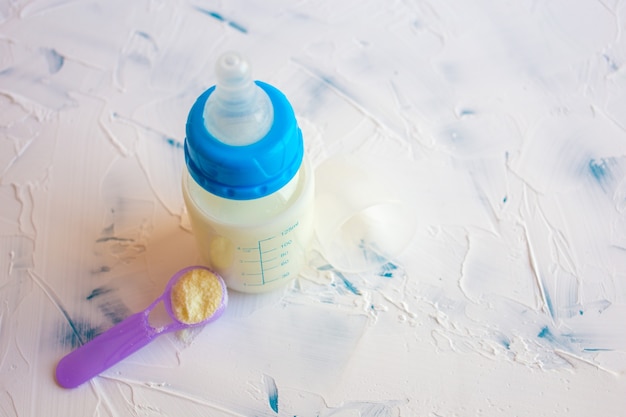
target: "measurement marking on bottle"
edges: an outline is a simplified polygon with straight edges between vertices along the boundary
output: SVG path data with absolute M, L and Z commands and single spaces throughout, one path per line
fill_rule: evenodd
M 237 249 L 245 253 L 248 253 L 253 252 L 258 250 L 258 247 L 238 247 Z
M 262 248 L 261 246 L 263 241 L 267 241 L 273 238 L 268 238 L 270 239 L 259 240 L 258 243 L 259 259 L 261 275 L 261 282 L 263 286 L 265 283 L 265 269 L 263 263 L 263 253 Z
M 290 236 L 294 230 L 298 228 L 300 222 L 296 222 L 282 230 L 279 234 L 263 239 L 258 240 L 256 246 L 242 247 L 236 248 L 241 252 L 251 256 L 240 260 L 240 264 L 253 264 L 258 263 L 259 267 L 259 272 L 242 272 L 241 276 L 256 277 L 260 277 L 260 282 L 254 283 L 247 283 L 244 285 L 257 286 L 261 286 L 274 281 L 288 278 L 291 274 L 290 270 L 285 270 L 291 262 L 290 257 L 290 251 L 291 247 L 295 242 Z
M 264 268 L 263 269 L 265 272 L 273 270 L 281 266 L 282 265 L 275 265 L 270 267 Z
M 258 248 L 262 282 L 261 285 L 276 279 L 266 274 L 284 265 L 278 262 L 280 256 L 277 252 L 279 248 L 275 246 L 271 246 L 267 249 L 267 244 L 271 245 L 270 241 L 274 240 L 276 236 L 264 239 L 258 241 Z

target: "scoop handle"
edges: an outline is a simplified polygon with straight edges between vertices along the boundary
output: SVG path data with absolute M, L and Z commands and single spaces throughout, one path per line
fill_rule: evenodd
M 74 388 L 91 379 L 143 347 L 159 335 L 158 331 L 149 324 L 146 312 L 141 312 L 132 315 L 92 340 L 73 351 L 60 360 L 56 369 L 56 380 L 63 388 Z

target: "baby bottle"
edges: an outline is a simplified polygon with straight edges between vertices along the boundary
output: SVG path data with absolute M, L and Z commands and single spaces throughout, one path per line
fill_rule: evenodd
M 313 172 L 304 154 L 303 138 L 290 103 L 277 88 L 259 81 L 253 81 L 249 64 L 240 54 L 229 52 L 221 56 L 216 63 L 216 84 L 202 94 L 191 108 L 186 125 L 185 155 L 186 165 L 182 186 L 184 199 L 198 247 L 205 262 L 223 277 L 230 289 L 246 292 L 264 292 L 281 286 L 297 276 L 305 261 L 306 250 L 313 234 Z

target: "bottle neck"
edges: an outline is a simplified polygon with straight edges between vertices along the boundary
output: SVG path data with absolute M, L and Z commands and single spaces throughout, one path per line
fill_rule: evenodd
M 254 83 L 269 97 L 273 111 L 273 122 L 269 131 L 259 140 L 249 145 L 235 146 L 227 144 L 212 135 L 206 126 L 204 115 L 206 104 L 217 88 L 212 87 L 200 96 L 190 111 L 186 127 L 185 155 L 187 167 L 194 180 L 209 192 L 222 197 L 237 200 L 249 200 L 269 195 L 284 187 L 294 176 L 301 166 L 304 153 L 302 134 L 298 126 L 293 109 L 285 96 L 276 88 L 261 82 Z

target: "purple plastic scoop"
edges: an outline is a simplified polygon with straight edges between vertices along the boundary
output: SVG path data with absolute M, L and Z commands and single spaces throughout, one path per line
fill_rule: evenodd
M 228 298 L 225 284 L 221 277 L 207 268 L 199 266 L 192 266 L 179 271 L 169 281 L 162 295 L 143 311 L 132 315 L 61 359 L 56 367 L 56 380 L 63 388 L 74 388 L 96 376 L 146 345 L 161 334 L 206 324 L 218 318 L 224 311 Z M 172 321 L 159 327 L 153 327 L 149 320 L 150 312 L 161 302 Z

